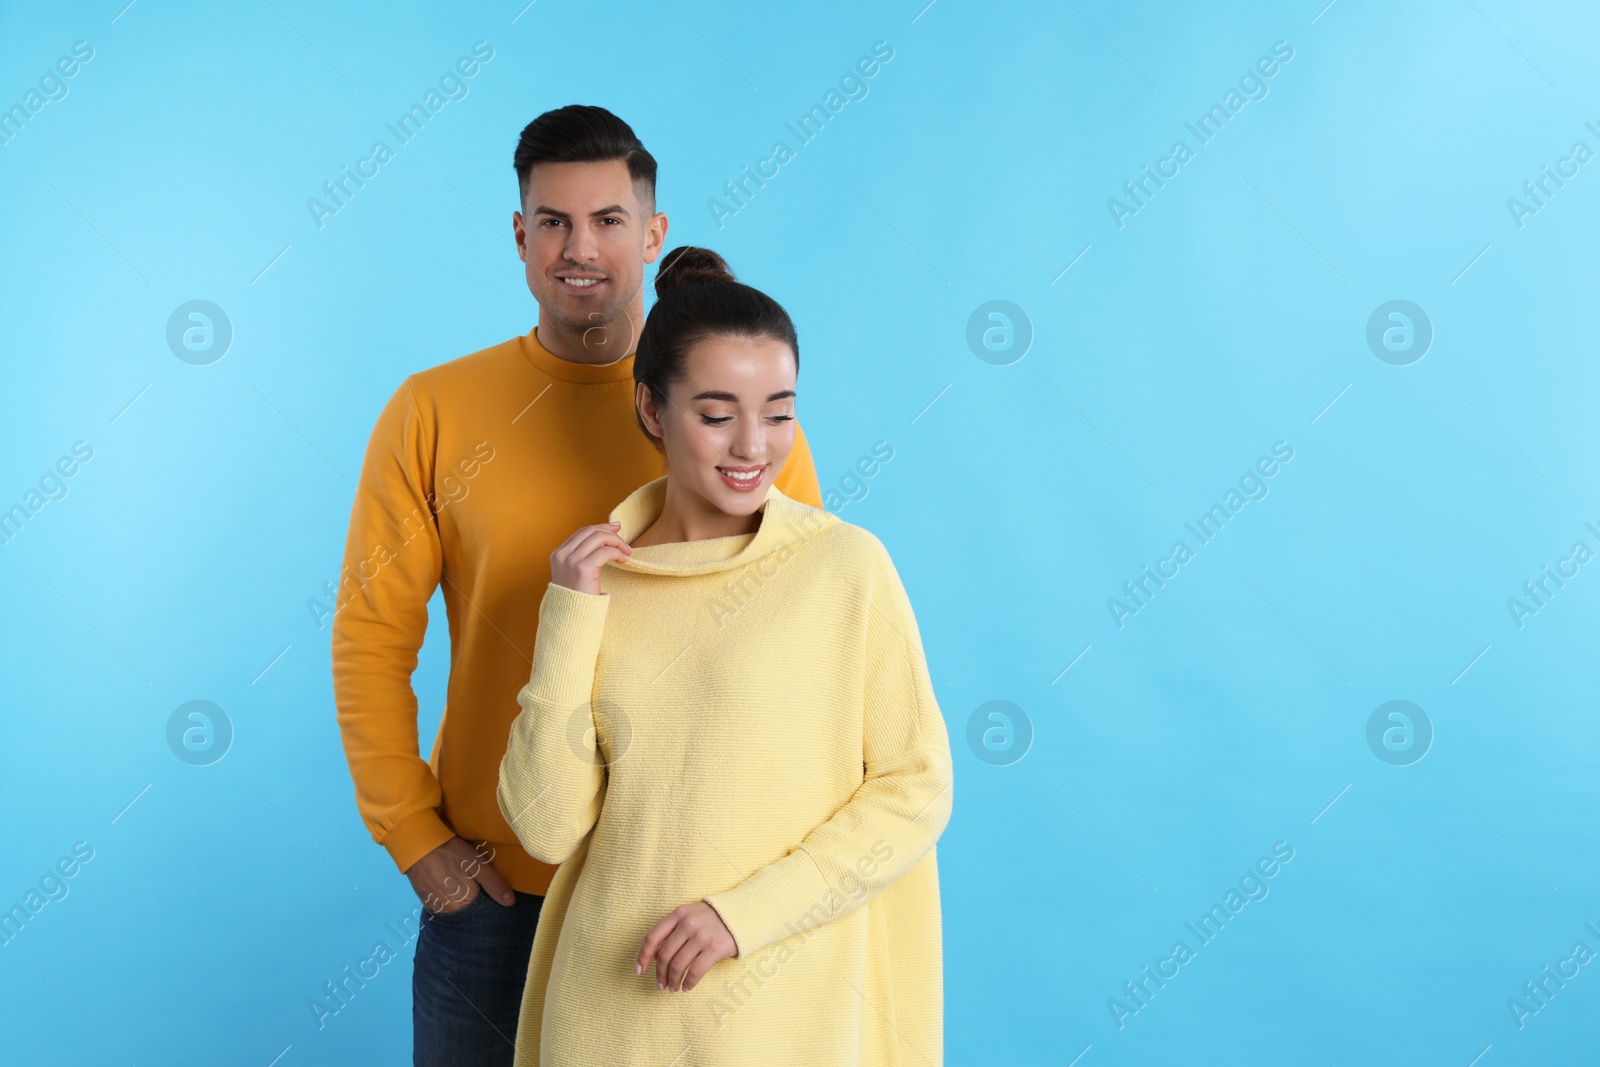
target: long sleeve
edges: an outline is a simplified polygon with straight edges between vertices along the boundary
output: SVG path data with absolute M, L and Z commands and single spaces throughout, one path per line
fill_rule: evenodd
M 522 709 L 512 725 L 506 752 L 500 763 L 497 800 L 502 814 L 529 855 L 549 864 L 562 864 L 595 824 L 604 799 L 605 769 L 603 729 L 610 724 L 598 723 L 590 701 L 610 597 L 606 594 L 590 595 L 550 582 L 541 602 L 532 673 L 516 699 Z
M 878 566 L 867 596 L 866 650 L 863 737 L 864 780 L 848 801 L 785 856 L 755 872 L 733 889 L 706 897 L 735 938 L 738 959 L 746 959 L 785 936 L 848 914 L 870 902 L 929 854 L 948 822 L 953 802 L 953 770 L 947 730 L 934 696 L 915 617 L 899 576 L 883 546 L 873 538 Z
M 797 420 L 795 441 L 782 469 L 773 481 L 778 489 L 790 498 L 819 508 L 823 507 L 823 500 L 808 440 Z
M 427 604 L 442 576 L 442 550 L 433 506 L 434 428 L 423 418 L 409 376 L 384 406 L 370 438 L 351 514 L 332 628 L 331 660 L 337 718 L 361 816 L 374 840 L 385 847 L 401 872 L 454 834 L 437 813 L 442 798 L 439 782 L 418 749 L 417 699 L 410 683 L 427 627 Z

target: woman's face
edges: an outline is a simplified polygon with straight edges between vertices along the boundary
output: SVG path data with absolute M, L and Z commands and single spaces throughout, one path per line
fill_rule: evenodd
M 795 435 L 796 359 L 788 344 L 775 339 L 714 336 L 695 344 L 686 355 L 684 377 L 668 386 L 666 410 L 656 408 L 644 383 L 636 386 L 643 421 L 664 443 L 668 470 L 677 486 L 719 511 L 735 515 L 755 514 L 792 448 Z

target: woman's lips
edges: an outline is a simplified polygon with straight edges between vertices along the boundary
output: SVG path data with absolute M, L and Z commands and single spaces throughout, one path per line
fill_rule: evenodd
M 719 475 L 726 485 L 738 492 L 751 492 L 763 482 L 766 465 L 762 465 L 754 470 L 754 476 L 747 476 L 743 479 L 732 477 L 725 468 L 717 467 Z M 732 468 L 736 471 L 740 468 Z

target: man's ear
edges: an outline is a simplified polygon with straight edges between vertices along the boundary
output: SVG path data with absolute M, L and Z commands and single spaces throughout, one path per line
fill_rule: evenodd
M 525 245 L 526 235 L 524 219 L 521 212 L 513 211 L 513 219 L 514 243 L 520 260 L 526 263 L 526 249 Z
M 669 225 L 668 216 L 663 212 L 656 212 L 651 216 L 646 228 L 643 262 L 651 265 L 662 254 Z

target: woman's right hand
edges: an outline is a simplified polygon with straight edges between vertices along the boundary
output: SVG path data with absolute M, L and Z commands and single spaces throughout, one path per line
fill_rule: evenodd
M 551 554 L 552 581 L 556 584 L 590 595 L 600 595 L 599 571 L 608 562 L 626 559 L 633 550 L 616 532 L 621 523 L 613 522 L 607 524 L 584 526 L 579 529 Z

